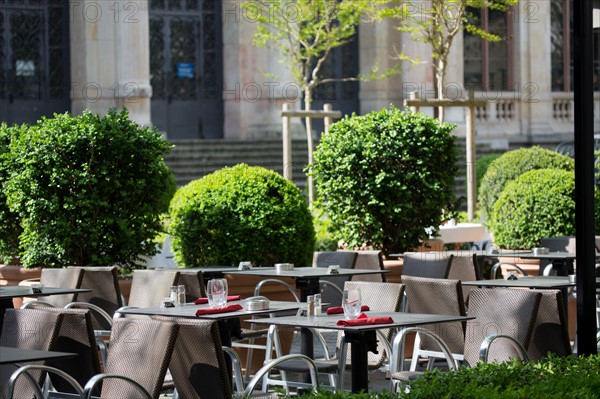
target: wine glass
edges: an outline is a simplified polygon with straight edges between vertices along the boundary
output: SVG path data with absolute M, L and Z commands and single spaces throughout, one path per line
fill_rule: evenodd
M 360 315 L 362 302 L 361 299 L 361 293 L 359 288 L 348 288 L 343 290 L 342 305 L 344 313 L 346 319 L 356 319 Z
M 224 278 L 220 278 L 218 279 L 212 279 L 208 281 L 207 288 L 207 295 L 210 308 L 217 308 L 224 307 L 227 302 L 228 289 L 227 280 Z

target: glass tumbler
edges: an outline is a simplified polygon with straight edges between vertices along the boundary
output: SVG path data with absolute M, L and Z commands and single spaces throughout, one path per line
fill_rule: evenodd
M 210 308 L 217 308 L 224 307 L 227 302 L 228 289 L 227 280 L 223 278 L 213 279 L 209 280 L 207 287 L 207 295 Z
M 362 302 L 361 299 L 361 293 L 359 288 L 350 288 L 348 289 L 344 289 L 343 294 L 342 301 L 342 305 L 344 313 L 346 319 L 356 319 L 360 315 Z

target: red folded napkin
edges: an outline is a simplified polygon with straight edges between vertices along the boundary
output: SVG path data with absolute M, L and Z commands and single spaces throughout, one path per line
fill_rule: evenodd
M 212 308 L 198 309 L 195 314 L 197 316 L 214 314 L 232 312 L 244 309 L 241 305 L 237 304 L 232 304 L 219 308 Z
M 196 300 L 195 301 L 194 303 L 198 305 L 200 304 L 204 304 L 208 303 L 208 298 L 201 297 Z M 240 300 L 242 296 L 238 295 L 227 296 L 227 301 L 233 301 Z
M 349 319 L 339 320 L 336 325 L 343 326 L 357 326 L 379 324 L 388 324 L 393 323 L 393 319 L 388 316 L 372 317 L 368 317 L 365 313 L 361 313 L 357 319 Z
M 329 307 L 326 312 L 326 314 L 330 315 L 335 314 L 339 314 L 343 313 L 343 307 L 339 306 L 340 307 Z M 368 311 L 371 309 L 366 305 L 362 305 L 361 307 L 361 311 Z

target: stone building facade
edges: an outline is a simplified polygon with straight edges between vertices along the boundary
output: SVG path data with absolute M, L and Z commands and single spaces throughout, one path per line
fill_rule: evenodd
M 278 136 L 281 130 L 280 110 L 284 101 L 299 109 L 302 105 L 297 90 L 277 51 L 255 47 L 251 42 L 256 22 L 241 9 L 241 0 L 4 0 L 0 6 L 0 120 L 15 123 L 34 120 L 54 112 L 72 111 L 75 115 L 86 109 L 103 114 L 111 107 L 126 106 L 134 119 L 145 125 L 154 124 L 171 139 L 199 139 L 206 138 L 248 139 Z M 511 12 L 501 14 L 485 11 L 480 15 L 483 26 L 504 36 L 506 40 L 499 43 L 484 43 L 476 38 L 461 34 L 453 45 L 447 76 L 447 96 L 451 98 L 465 97 L 468 86 L 473 85 L 477 99 L 487 100 L 486 105 L 476 109 L 476 129 L 479 142 L 486 141 L 496 148 L 507 148 L 508 142 L 535 143 L 553 137 L 556 141 L 571 140 L 573 132 L 573 100 L 569 33 L 571 0 L 522 0 Z M 416 65 L 406 64 L 402 73 L 384 80 L 334 85 L 323 90 L 316 103 L 330 102 L 345 113 L 355 112 L 363 114 L 393 104 L 401 108 L 410 91 L 418 91 L 422 99 L 433 97 L 433 78 L 428 47 L 397 31 L 392 22 L 361 24 L 355 43 L 335 53 L 329 69 L 330 74 L 365 73 L 376 63 L 382 70 L 396 62 L 391 56 L 395 48 L 423 62 Z M 464 135 L 465 110 L 455 108 L 447 110 L 446 119 L 458 125 L 457 134 Z M 426 7 L 426 1 L 412 1 L 411 7 Z M 595 97 L 596 110 L 600 107 L 600 98 Z M 600 120 L 597 112 L 597 130 L 600 130 Z

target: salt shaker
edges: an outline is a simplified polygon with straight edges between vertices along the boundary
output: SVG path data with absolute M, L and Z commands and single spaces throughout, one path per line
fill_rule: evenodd
M 314 309 L 315 301 L 315 297 L 311 295 L 312 296 L 307 296 L 307 308 L 306 315 L 309 316 L 314 316 L 315 314 L 315 307 Z
M 320 316 L 321 314 L 321 294 L 315 294 L 314 297 L 314 315 L 316 316 Z
M 177 286 L 171 286 L 170 289 L 169 296 L 171 300 L 174 304 L 177 304 L 177 298 L 178 300 L 177 293 Z

